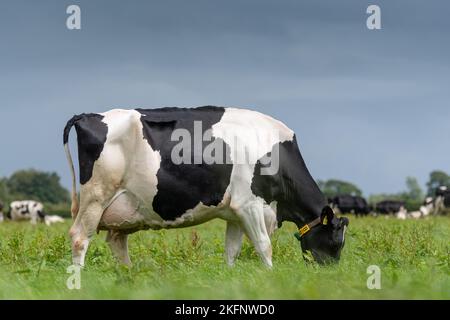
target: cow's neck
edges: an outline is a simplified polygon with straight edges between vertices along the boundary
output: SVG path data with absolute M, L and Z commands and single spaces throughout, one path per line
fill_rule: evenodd
M 322 210 L 307 209 L 301 210 L 303 209 L 298 209 L 300 210 L 293 211 L 293 213 L 289 220 L 297 225 L 298 229 L 312 222 L 318 218 L 320 217 L 321 213 Z
M 323 209 L 327 204 L 326 199 L 313 179 L 309 176 L 302 176 L 301 179 L 297 178 L 296 181 L 300 181 L 302 183 L 292 183 L 289 187 L 283 200 L 279 205 L 279 218 L 280 222 L 287 221 L 293 222 L 300 228 L 307 224 L 308 224 L 320 217 Z

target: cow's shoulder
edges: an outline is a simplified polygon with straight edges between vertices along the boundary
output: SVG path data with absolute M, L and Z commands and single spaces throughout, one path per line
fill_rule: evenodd
M 280 135 L 280 141 L 292 140 L 295 132 L 284 123 L 266 114 L 254 110 L 238 108 L 228 107 L 225 111 L 221 121 L 214 129 L 216 131 L 220 131 L 219 126 L 223 126 L 224 131 L 227 127 L 244 129 L 245 131 L 276 132 Z

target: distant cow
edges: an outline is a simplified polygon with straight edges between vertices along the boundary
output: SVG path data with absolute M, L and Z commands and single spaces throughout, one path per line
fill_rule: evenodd
M 48 226 L 49 226 L 56 223 L 64 223 L 65 219 L 60 216 L 56 215 L 45 215 L 44 220 L 45 224 Z
M 25 201 L 15 201 L 10 204 L 10 211 L 8 215 L 9 218 L 14 221 L 26 220 L 30 220 L 32 224 L 36 224 L 38 222 L 45 222 L 45 216 L 44 207 L 42 203 L 36 201 L 30 200 Z
M 361 215 L 366 215 L 370 213 L 371 209 L 367 202 L 364 198 L 359 196 L 345 195 L 340 195 L 333 198 L 331 202 L 334 208 L 338 212 L 345 214 L 352 213 L 358 216 Z
M 375 205 L 375 211 L 377 214 L 386 215 L 395 215 L 405 208 L 405 203 L 402 201 L 389 200 L 385 200 L 385 201 L 380 202 Z
M 434 213 L 434 199 L 431 197 L 427 197 L 422 205 L 419 210 L 415 211 L 409 212 L 403 207 L 396 213 L 396 217 L 403 220 L 408 219 L 418 219 L 425 218 Z
M 73 117 L 65 127 L 63 141 L 72 175 L 72 214 L 75 220 L 71 229 L 73 264 L 83 265 L 90 240 L 97 230 L 108 230 L 107 241 L 116 257 L 123 263 L 129 264 L 127 236 L 140 230 L 176 229 L 195 226 L 217 218 L 227 221 L 225 258 L 231 266 L 240 252 L 244 233 L 248 236 L 265 264 L 272 267 L 272 248 L 270 234 L 285 221 L 294 222 L 299 228 L 298 238 L 304 252 L 309 251 L 317 261 L 339 260 L 349 219 L 336 217 L 308 170 L 300 152 L 294 132 L 281 122 L 261 113 L 249 110 L 208 106 L 197 108 L 171 108 L 126 110 L 118 109 L 99 114 L 84 114 Z M 75 171 L 68 146 L 69 132 L 73 126 L 77 130 L 80 173 L 80 202 L 77 197 Z
M 436 197 L 434 203 L 434 214 L 443 214 L 447 213 L 450 209 L 450 190 L 445 186 L 441 186 L 443 187 L 438 188 L 436 192 Z

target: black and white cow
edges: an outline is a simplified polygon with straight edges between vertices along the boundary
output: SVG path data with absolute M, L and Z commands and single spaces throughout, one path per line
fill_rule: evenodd
M 360 216 L 364 216 L 370 213 L 371 209 L 367 202 L 364 198 L 359 196 L 345 195 L 340 195 L 335 197 L 331 200 L 331 204 L 335 210 L 335 211 L 343 214 L 347 214 L 351 213 Z
M 450 210 L 450 190 L 445 186 L 440 186 L 436 191 L 436 196 L 434 202 L 434 214 L 438 215 L 448 213 Z
M 270 235 L 285 221 L 292 221 L 299 227 L 302 250 L 310 252 L 319 263 L 339 260 L 348 222 L 347 218 L 337 218 L 311 176 L 300 153 L 294 132 L 280 122 L 266 115 L 251 110 L 207 106 L 198 108 L 176 108 L 123 110 L 117 109 L 100 114 L 81 114 L 70 119 L 64 131 L 64 145 L 73 177 L 72 200 L 72 214 L 75 221 L 70 231 L 74 264 L 83 265 L 90 238 L 99 230 L 108 230 L 107 240 L 113 252 L 122 263 L 130 264 L 127 245 L 127 236 L 139 230 L 183 228 L 201 224 L 216 218 L 227 220 L 226 241 L 226 257 L 228 264 L 233 265 L 240 251 L 244 234 L 248 235 L 266 266 L 272 266 L 272 249 Z M 80 200 L 77 199 L 75 171 L 68 145 L 69 133 L 74 125 L 77 131 L 80 178 Z
M 405 203 L 402 201 L 390 200 L 386 200 L 380 202 L 375 205 L 375 210 L 377 214 L 384 215 L 396 215 L 400 212 L 403 212 L 405 209 Z
M 43 222 L 45 221 L 45 216 L 44 207 L 42 203 L 36 201 L 30 200 L 23 201 L 15 201 L 10 204 L 10 210 L 7 217 L 13 221 L 30 220 L 33 225 L 40 221 Z

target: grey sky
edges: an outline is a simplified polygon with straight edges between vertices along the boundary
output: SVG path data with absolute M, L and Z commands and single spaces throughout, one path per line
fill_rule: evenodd
M 315 179 L 337 178 L 355 182 L 366 194 L 402 191 L 406 175 L 416 176 L 423 185 L 432 169 L 450 170 L 450 150 L 447 146 L 450 136 L 450 18 L 450 1 L 317 1 L 267 1 L 263 0 L 239 1 L 210 0 L 194 1 L 38 1 L 7 1 L 0 3 L 0 176 L 9 175 L 16 170 L 30 167 L 60 173 L 65 186 L 69 186 L 69 172 L 62 146 L 62 129 L 71 115 L 83 112 L 101 112 L 115 107 L 130 108 L 141 107 L 214 105 L 247 107 L 268 113 L 283 121 L 296 131 L 304 157 Z M 82 11 L 82 31 L 70 31 L 65 28 L 66 9 L 69 4 L 79 4 Z M 368 4 L 379 4 L 382 11 L 382 31 L 369 31 L 365 25 Z

